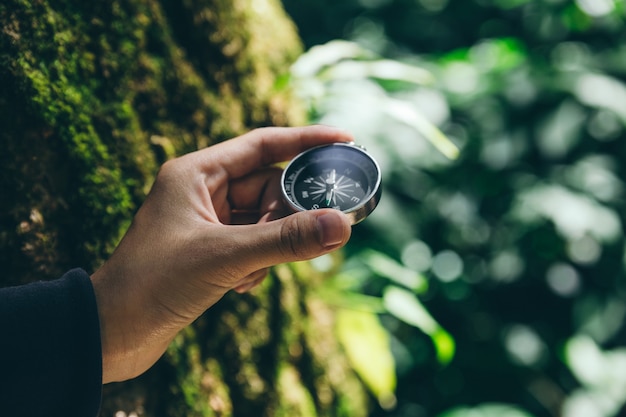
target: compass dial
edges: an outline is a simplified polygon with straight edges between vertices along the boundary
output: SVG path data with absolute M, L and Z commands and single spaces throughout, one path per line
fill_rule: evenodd
M 314 148 L 304 152 L 293 159 L 284 171 L 282 181 L 283 192 L 290 205 L 296 210 L 313 210 L 323 208 L 332 208 L 345 212 L 351 216 L 353 223 L 357 223 L 367 216 L 377 205 L 380 194 L 380 171 L 376 162 L 366 151 L 352 144 L 342 144 L 338 143 Z

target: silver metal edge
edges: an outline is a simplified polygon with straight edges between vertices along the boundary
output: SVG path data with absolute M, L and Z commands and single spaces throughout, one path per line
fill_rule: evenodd
M 281 176 L 281 191 L 284 199 L 291 208 L 295 211 L 308 211 L 305 208 L 295 203 L 289 198 L 284 186 L 287 172 L 289 167 L 298 159 L 305 154 L 319 148 L 332 147 L 350 147 L 358 150 L 366 155 L 373 163 L 376 168 L 377 174 L 376 183 L 371 194 L 370 192 L 363 203 L 358 205 L 352 209 L 347 211 L 343 211 L 350 219 L 352 225 L 358 224 L 366 218 L 377 206 L 380 200 L 382 193 L 382 174 L 378 163 L 366 149 L 352 142 L 347 143 L 334 143 L 326 145 L 322 145 L 308 149 L 298 154 L 290 161 L 284 169 Z

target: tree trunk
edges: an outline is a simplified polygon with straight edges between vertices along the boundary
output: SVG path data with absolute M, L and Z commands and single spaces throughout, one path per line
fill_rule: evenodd
M 65 270 L 78 265 L 92 272 L 111 253 L 149 189 L 159 165 L 167 159 L 237 135 L 257 126 L 302 124 L 304 112 L 290 95 L 285 83 L 289 66 L 301 49 L 295 29 L 276 0 L 111 0 L 107 1 L 63 0 L 6 0 L 0 4 L 0 196 L 0 260 L 4 271 L 0 286 L 59 277 Z M 253 295 L 229 295 L 174 340 L 164 358 L 146 374 L 132 382 L 106 386 L 101 416 L 112 416 L 119 411 L 148 416 L 314 416 L 365 415 L 367 400 L 361 385 L 347 365 L 332 332 L 333 312 L 309 291 L 322 277 L 306 264 L 276 267 L 265 285 Z

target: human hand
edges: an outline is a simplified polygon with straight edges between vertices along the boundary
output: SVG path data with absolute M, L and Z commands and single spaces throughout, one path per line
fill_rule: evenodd
M 103 382 L 121 381 L 142 374 L 161 356 L 177 332 L 187 326 L 231 289 L 244 292 L 260 283 L 266 275 L 268 267 L 281 263 L 311 259 L 339 248 L 347 242 L 351 232 L 350 221 L 342 212 L 330 209 L 302 212 L 290 215 L 280 192 L 280 169 L 272 165 L 284 161 L 311 147 L 330 143 L 351 141 L 353 137 L 342 131 L 322 125 L 298 128 L 264 128 L 167 162 L 162 167 L 152 189 L 123 239 L 109 260 L 91 276 L 97 301 L 101 325 L 103 360 Z

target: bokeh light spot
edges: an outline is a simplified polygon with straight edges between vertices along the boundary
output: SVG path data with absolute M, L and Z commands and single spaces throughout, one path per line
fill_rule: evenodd
M 505 332 L 505 346 L 512 360 L 520 364 L 528 366 L 537 365 L 544 359 L 546 352 L 546 347 L 544 343 L 535 331 L 530 327 L 523 325 L 514 325 Z
M 497 281 L 504 282 L 511 282 L 516 280 L 524 270 L 525 263 L 517 253 L 510 251 L 504 251 L 497 254 L 491 262 L 489 266 L 490 275 Z
M 568 255 L 573 262 L 584 265 L 590 265 L 597 262 L 602 252 L 602 247 L 595 239 L 589 236 L 584 236 L 578 239 L 571 240 L 568 242 L 567 251 Z
M 433 260 L 432 269 L 433 272 L 437 278 L 444 282 L 450 282 L 458 278 L 461 274 L 463 270 L 463 262 L 460 256 L 456 252 L 449 250 L 444 250 L 436 255 Z
M 402 252 L 401 257 L 402 262 L 408 267 L 419 272 L 423 272 L 429 269 L 432 264 L 432 252 L 429 246 L 421 241 L 417 240 L 409 243 L 405 246 Z
M 581 280 L 577 271 L 570 265 L 563 263 L 556 263 L 549 268 L 546 274 L 546 278 L 548 285 L 553 292 L 563 297 L 571 297 L 579 292 L 581 285 Z

